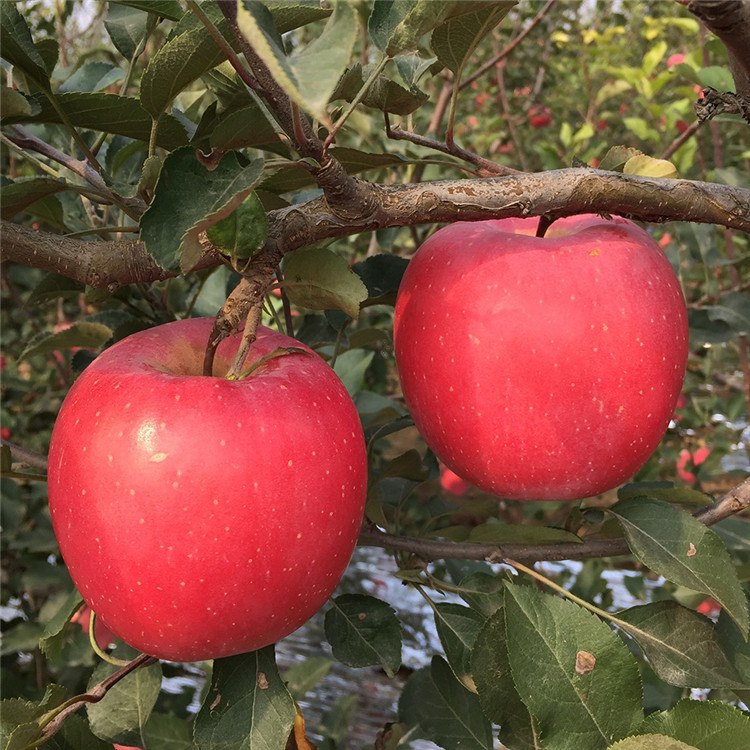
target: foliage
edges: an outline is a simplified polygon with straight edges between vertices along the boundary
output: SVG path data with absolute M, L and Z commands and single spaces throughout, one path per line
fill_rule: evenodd
M 96 687 L 117 670 L 95 655 L 79 622 L 81 604 L 56 546 L 39 465 L 3 450 L 3 553 L 2 746 L 35 747 L 52 724 L 59 730 L 44 746 L 83 749 L 122 743 L 148 748 L 304 747 L 303 696 L 324 687 L 333 660 L 358 670 L 383 670 L 402 695 L 369 746 L 396 749 L 427 739 L 445 748 L 491 748 L 496 737 L 510 748 L 723 748 L 750 745 L 750 718 L 737 705 L 750 699 L 747 590 L 750 555 L 746 520 L 731 517 L 710 530 L 687 512 L 708 504 L 746 476 L 750 251 L 747 234 L 682 221 L 650 228 L 677 270 L 688 302 L 692 350 L 682 398 L 662 445 L 630 486 L 578 503 L 516 503 L 487 497 L 473 488 L 454 496 L 441 485 L 441 466 L 415 433 L 402 402 L 392 355 L 392 305 L 408 257 L 435 225 L 385 226 L 361 232 L 343 218 L 327 239 L 286 255 L 272 287 L 264 279 L 264 321 L 293 332 L 330 362 L 357 403 L 370 450 L 372 474 L 366 516 L 383 531 L 409 540 L 513 546 L 534 559 L 535 550 L 602 539 L 626 543 L 628 555 L 545 568 L 545 576 L 523 564 L 424 558 L 418 545 L 393 551 L 396 578 L 428 600 L 440 652 L 415 665 L 405 657 L 399 597 L 384 602 L 359 586 L 332 599 L 325 614 L 325 638 L 317 657 L 280 672 L 271 648 L 202 665 L 151 664 L 125 675 L 100 702 L 55 724 L 70 699 Z M 138 330 L 186 316 L 214 316 L 274 238 L 275 223 L 333 196 L 312 143 L 319 136 L 344 173 L 386 187 L 425 181 L 555 170 L 578 164 L 623 172 L 745 186 L 750 149 L 747 126 L 731 113 L 698 127 L 691 107 L 700 87 L 732 89 L 726 51 L 683 7 L 671 3 L 559 4 L 550 12 L 537 4 L 408 1 L 238 3 L 236 24 L 258 58 L 248 57 L 217 3 L 125 0 L 103 4 L 85 24 L 81 4 L 57 3 L 54 23 L 39 2 L 0 3 L 3 66 L 2 107 L 2 217 L 44 233 L 95 241 L 140 239 L 159 274 L 133 284 L 85 285 L 65 273 L 12 262 L 3 264 L 3 439 L 45 455 L 55 415 L 71 382 L 100 350 Z M 357 725 L 355 701 L 344 695 L 309 733 L 323 748 L 346 747 L 348 727 Z M 289 117 L 257 90 L 271 85 L 260 76 L 247 85 L 231 63 L 268 73 Z M 188 691 L 177 695 L 158 688 L 172 677 L 190 678 L 202 693 L 199 709 Z M 537 23 L 511 54 L 500 54 L 538 15 Z M 112 654 L 126 660 L 137 656 L 119 642 Z M 206 231 L 215 255 L 206 263 Z

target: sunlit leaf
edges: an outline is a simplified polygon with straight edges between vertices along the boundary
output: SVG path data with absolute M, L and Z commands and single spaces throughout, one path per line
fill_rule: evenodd
M 610 509 L 619 521 L 632 552 L 647 567 L 671 581 L 711 596 L 724 607 L 746 636 L 750 625 L 745 594 L 731 564 L 728 551 L 718 535 L 691 515 L 660 500 L 648 497 L 621 500 Z

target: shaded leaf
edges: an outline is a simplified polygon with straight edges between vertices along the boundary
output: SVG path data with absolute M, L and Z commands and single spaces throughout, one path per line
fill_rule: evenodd
M 330 672 L 333 662 L 325 657 L 310 657 L 286 670 L 282 676 L 290 693 L 296 702 L 300 700 L 312 689 Z
M 112 337 L 113 330 L 108 326 L 94 322 L 80 321 L 73 324 L 68 328 L 58 332 L 43 332 L 32 339 L 23 351 L 19 357 L 19 361 L 42 354 L 47 354 L 56 350 L 66 350 L 75 347 L 97 349 Z
M 487 620 L 477 636 L 472 654 L 471 671 L 478 693 L 482 709 L 489 720 L 501 726 L 500 739 L 509 746 L 521 750 L 538 750 L 541 746 L 536 736 L 536 731 L 533 718 L 520 696 L 514 684 L 508 659 L 507 639 L 504 612 L 499 607 L 492 616 Z
M 324 248 L 303 248 L 285 256 L 283 267 L 284 275 L 284 287 L 289 298 L 294 304 L 316 310 L 339 309 L 355 320 L 359 315 L 360 304 L 367 299 L 367 290 L 363 282 L 351 269 L 346 260 L 332 251 Z
M 361 349 L 353 349 L 340 354 L 337 358 L 333 369 L 344 385 L 346 389 L 352 397 L 362 389 L 365 374 L 371 363 L 375 354 L 373 351 L 368 351 Z
M 118 4 L 149 12 L 174 21 L 178 20 L 183 16 L 185 12 L 181 6 L 179 0 L 110 0 L 110 2 L 117 2 Z
M 4 85 L 0 87 L 0 117 L 5 118 L 17 116 L 24 118 L 32 116 L 40 108 L 36 101 L 26 96 L 21 92 Z
M 171 714 L 165 714 L 153 711 L 150 715 L 143 730 L 144 747 L 158 748 L 160 750 L 190 750 L 194 747 L 192 738 L 191 725 L 182 718 Z
M 515 685 L 523 701 L 538 722 L 539 731 L 548 750 L 601 748 L 628 735 L 642 720 L 642 689 L 636 661 L 620 638 L 597 617 L 567 600 L 541 592 L 528 586 L 506 583 L 504 608 L 509 661 Z M 580 675 L 576 669 L 578 655 L 583 650 L 595 660 L 594 668 Z
M 296 713 L 293 701 L 280 676 L 276 666 L 273 645 L 254 652 L 215 660 L 210 687 L 195 721 L 194 732 L 194 746 L 200 750 L 247 750 L 284 748 L 291 731 Z
M 225 151 L 234 150 L 271 143 L 278 141 L 277 129 L 269 120 L 257 104 L 253 103 L 233 112 L 223 115 L 211 132 L 209 139 L 212 147 Z M 296 168 L 291 168 L 295 171 L 302 171 Z
M 408 259 L 390 254 L 380 254 L 371 256 L 353 266 L 353 271 L 358 274 L 366 285 L 368 294 L 368 303 L 376 304 L 395 304 L 395 296 L 408 263 Z
M 44 59 L 35 45 L 28 26 L 24 18 L 19 12 L 15 3 L 9 2 L 0 2 L 0 48 L 2 48 L 2 57 L 25 73 L 38 85 L 46 90 L 50 89 L 49 73 Z
M 470 606 L 485 617 L 490 617 L 502 606 L 503 596 L 503 580 L 498 576 L 478 571 L 466 576 L 460 580 L 458 595 Z
M 103 93 L 70 92 L 56 95 L 56 102 L 74 126 L 112 133 L 148 142 L 152 128 L 152 119 L 135 98 Z M 172 115 L 163 115 L 159 122 L 156 135 L 156 144 L 162 148 L 171 149 L 187 144 L 188 138 L 185 128 Z M 30 117 L 15 116 L 6 118 L 5 123 L 61 123 L 60 115 L 44 97 L 38 95 L 33 98 L 39 109 Z M 0 3 L 1 8 L 9 3 Z
M 731 563 L 728 551 L 718 535 L 691 515 L 660 500 L 648 497 L 621 500 L 610 509 L 619 521 L 632 552 L 644 565 L 673 582 L 711 596 L 724 607 L 746 636 L 750 625 L 746 597 Z
M 86 705 L 90 727 L 94 734 L 100 738 L 123 744 L 142 741 L 142 731 L 160 693 L 162 676 L 161 664 L 157 663 L 140 668 L 129 674 L 109 689 L 104 697 L 99 702 Z M 106 662 L 100 662 L 91 677 L 88 686 L 89 690 L 116 671 L 117 667 Z M 119 644 L 113 653 L 119 658 L 131 659 L 137 656 L 138 652 L 124 644 Z
M 157 264 L 168 271 L 189 270 L 199 258 L 201 250 L 198 240 L 200 232 L 231 213 L 255 187 L 262 172 L 263 159 L 254 160 L 245 166 L 234 152 L 224 156 L 214 170 L 209 171 L 198 161 L 192 148 L 187 147 L 169 154 L 163 163 L 152 203 L 141 219 L 141 238 Z
M 750 718 L 737 708 L 717 701 L 703 701 L 681 700 L 671 710 L 649 714 L 638 729 L 642 732 L 658 732 L 669 736 L 702 750 L 726 750 L 736 748 L 750 747 Z
M 119 68 L 111 63 L 99 62 L 89 62 L 81 66 L 65 81 L 58 87 L 58 92 L 96 92 L 101 91 L 124 78 L 124 72 Z
M 59 658 L 62 649 L 64 632 L 67 624 L 72 616 L 79 608 L 83 600 L 79 592 L 74 588 L 63 601 L 54 616 L 45 624 L 43 637 L 40 639 L 39 646 L 43 653 L 50 659 Z
M 433 31 L 431 39 L 431 46 L 441 63 L 458 76 L 467 62 L 471 57 L 479 44 L 503 19 L 515 4 L 517 0 L 509 0 L 505 2 L 497 2 L 489 3 L 480 10 L 451 19 Z
M 361 100 L 361 104 L 368 107 L 393 114 L 402 115 L 411 114 L 428 100 L 428 95 L 416 89 L 408 90 L 392 80 L 381 75 L 370 86 Z M 351 103 L 359 93 L 374 68 L 373 64 L 363 67 L 358 63 L 349 69 L 343 76 L 331 96 L 332 100 L 342 99 Z
M 490 722 L 483 716 L 478 697 L 459 683 L 445 660 L 438 656 L 434 656 L 430 667 L 415 672 L 407 681 L 399 701 L 399 719 L 411 727 L 419 727 L 421 736 L 431 740 L 446 750 L 491 750 L 493 743 Z
M 207 228 L 207 235 L 210 241 L 220 250 L 230 256 L 240 258 L 248 258 L 260 249 L 266 241 L 268 225 L 265 209 L 256 195 L 252 192 L 230 215 Z
M 705 308 L 707 315 L 711 321 L 725 323 L 736 335 L 750 335 L 750 295 L 742 292 L 734 292 L 721 296 L 719 304 Z
M 713 503 L 713 497 L 689 487 L 676 486 L 671 482 L 640 482 L 625 485 L 618 489 L 617 495 L 620 500 L 647 496 L 673 503 L 680 503 L 690 505 L 705 506 Z
M 150 60 L 141 80 L 140 95 L 141 106 L 157 120 L 166 110 L 176 96 L 190 83 L 225 59 L 225 55 L 205 27 L 200 26 L 179 34 L 162 45 Z M 228 24 L 216 7 L 211 19 L 226 36 L 230 33 Z M 203 9 L 209 14 L 212 4 L 204 4 Z
M 147 31 L 149 15 L 142 10 L 111 2 L 108 6 L 107 17 L 104 23 L 107 31 L 116 49 L 127 59 L 133 57 L 137 47 L 143 39 Z
M 270 10 L 274 25 L 279 34 L 283 34 L 289 31 L 319 20 L 326 18 L 331 15 L 332 9 L 328 7 L 322 7 L 317 0 L 268 0 L 263 4 Z
M 3 185 L 0 189 L 0 203 L 2 207 L 1 212 L 2 218 L 9 220 L 29 206 L 47 196 L 66 190 L 75 189 L 73 185 L 68 184 L 64 179 L 42 176 L 37 177 L 23 178 Z
M 699 749 L 662 734 L 638 734 L 617 742 L 611 745 L 607 750 L 697 750 Z
M 472 528 L 468 540 L 474 543 L 500 544 L 507 543 L 516 543 L 520 544 L 527 543 L 582 543 L 581 539 L 573 533 L 560 529 L 551 527 L 505 524 L 494 522 L 489 522 Z
M 435 606 L 434 611 L 435 625 L 448 662 L 456 677 L 463 685 L 474 692 L 476 691 L 471 674 L 471 653 L 478 633 L 484 623 L 484 619 L 479 613 L 465 606 L 449 603 L 440 603 Z
M 340 661 L 349 666 L 358 667 L 376 665 L 382 666 L 391 677 L 399 668 L 401 661 L 401 632 L 399 622 L 392 608 L 384 601 L 366 595 L 344 594 L 332 600 L 332 606 L 325 614 L 325 629 L 326 637 L 332 648 L 334 656 Z
M 723 651 L 718 633 L 710 620 L 672 601 L 661 601 L 631 608 L 619 613 L 617 617 L 634 627 L 622 626 L 642 648 L 652 668 L 660 678 L 669 684 L 684 687 L 727 688 L 746 687 Z

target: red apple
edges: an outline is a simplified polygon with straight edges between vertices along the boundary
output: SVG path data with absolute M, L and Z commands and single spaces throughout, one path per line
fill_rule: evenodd
M 643 230 L 625 219 L 586 215 L 555 221 L 543 239 L 534 236 L 538 219 L 512 219 L 453 224 L 438 231 L 423 244 L 409 264 L 399 290 L 394 319 L 395 354 L 407 406 L 427 443 L 448 467 L 478 487 L 501 497 L 523 500 L 562 500 L 591 496 L 612 488 L 634 474 L 653 452 L 668 425 L 681 387 L 687 358 L 688 336 L 685 303 L 672 267 L 656 242 Z
M 201 376 L 204 349 L 212 326 L 211 318 L 175 322 L 135 334 L 108 349 L 88 366 L 68 393 L 54 427 L 49 458 L 49 500 L 56 537 L 73 579 L 86 602 L 118 637 L 139 650 L 164 659 L 186 661 L 220 657 L 254 650 L 283 638 L 309 619 L 328 599 L 348 564 L 360 528 L 366 492 L 367 471 L 364 438 L 355 406 L 335 373 L 321 358 L 299 342 L 261 327 L 247 364 L 288 346 L 303 350 L 268 359 L 247 378 L 233 381 L 224 378 L 240 342 L 239 334 L 226 339 L 218 348 L 213 378 Z

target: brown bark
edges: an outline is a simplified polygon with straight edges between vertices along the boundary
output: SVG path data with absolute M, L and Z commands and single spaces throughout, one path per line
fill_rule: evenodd
M 430 183 L 381 186 L 357 180 L 358 190 L 369 195 L 358 215 L 344 218 L 323 197 L 269 213 L 269 254 L 276 256 L 320 241 L 383 228 L 437 222 L 471 221 L 512 216 L 543 216 L 557 217 L 586 212 L 615 213 L 648 222 L 683 221 L 715 224 L 750 232 L 750 190 L 718 184 L 627 175 L 585 168 L 575 168 L 535 174 L 520 174 L 488 179 L 443 181 Z M 175 275 L 158 267 L 139 241 L 76 240 L 37 231 L 2 221 L 2 258 L 63 275 L 94 287 L 111 289 L 130 283 L 155 281 Z M 212 267 L 222 262 L 216 250 L 207 244 L 198 268 Z

